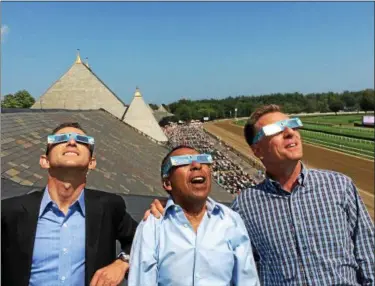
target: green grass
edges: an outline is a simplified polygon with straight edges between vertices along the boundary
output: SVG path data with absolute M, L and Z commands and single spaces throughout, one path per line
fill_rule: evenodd
M 235 123 L 235 124 L 240 126 L 244 126 L 245 125 L 247 120 L 238 120 L 233 122 Z
M 334 126 L 328 126 L 312 124 L 308 123 L 304 123 L 304 129 L 316 131 L 322 131 L 337 135 L 347 136 L 352 137 L 359 137 L 365 139 L 374 140 L 374 129 L 370 128 L 360 128 L 356 127 L 348 128 L 346 127 L 342 128 Z
M 313 123 L 332 125 L 340 125 L 340 124 L 344 126 L 347 125 L 354 126 L 354 122 L 360 123 L 362 122 L 362 118 L 364 114 L 340 114 L 338 115 L 312 115 L 300 116 L 301 120 L 305 123 L 310 123 L 315 124 Z M 245 126 L 246 120 L 237 120 L 239 121 L 235 121 L 235 123 L 241 126 Z M 365 115 L 373 115 L 373 113 L 368 113 Z
M 306 143 L 311 143 L 315 145 L 319 145 L 324 146 L 330 149 L 338 150 L 342 152 L 359 156 L 370 159 L 374 159 L 374 143 L 370 141 L 360 140 L 347 137 L 337 136 L 313 131 L 301 130 L 301 134 L 303 139 Z
M 320 123 L 336 125 L 349 125 L 354 126 L 354 122 L 362 122 L 362 118 L 364 114 L 347 114 L 343 115 L 339 114 L 340 115 L 328 115 L 302 116 L 300 117 L 303 122 L 308 123 Z M 371 115 L 369 112 L 367 115 Z

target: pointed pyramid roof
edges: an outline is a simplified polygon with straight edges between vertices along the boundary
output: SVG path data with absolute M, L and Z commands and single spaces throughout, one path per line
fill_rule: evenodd
M 116 117 L 122 120 L 126 107 L 124 103 L 90 68 L 87 63 L 83 62 L 78 51 L 76 59 L 74 63 L 64 75 L 54 83 L 52 85 L 34 104 L 31 108 L 36 109 L 59 109 L 82 110 L 91 110 L 104 109 Z
M 151 109 L 149 105 L 145 103 L 145 102 L 140 91 L 137 87 L 132 101 L 127 110 L 125 114 L 124 122 L 130 125 L 149 136 L 159 142 L 164 142 L 168 141 L 168 140 L 155 118 Z
M 154 116 L 158 123 L 159 122 L 164 118 L 169 117 L 171 117 L 175 115 L 167 111 L 163 105 L 161 104 L 158 109 L 153 112 Z
M 159 108 L 156 110 L 163 112 L 168 112 L 163 105 L 164 104 L 160 104 Z

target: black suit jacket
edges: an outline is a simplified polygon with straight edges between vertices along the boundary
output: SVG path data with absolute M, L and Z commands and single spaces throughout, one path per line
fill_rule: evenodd
M 104 192 L 85 189 L 86 249 L 85 284 L 89 285 L 90 281 L 97 270 L 112 263 L 116 258 L 116 239 L 121 243 L 121 247 L 126 253 L 130 253 L 131 246 L 136 229 L 137 223 L 126 211 L 125 203 L 121 197 L 117 195 Z M 44 190 L 4 200 L 1 203 L 1 266 L 2 286 L 27 286 L 29 283 L 34 244 L 39 210 Z

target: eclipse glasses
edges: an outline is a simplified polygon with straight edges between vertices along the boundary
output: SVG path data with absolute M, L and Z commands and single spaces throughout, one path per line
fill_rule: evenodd
M 167 161 L 162 168 L 162 174 L 163 178 L 167 177 L 169 173 L 171 168 L 174 167 L 186 165 L 190 165 L 192 162 L 196 162 L 202 164 L 212 164 L 213 162 L 212 156 L 209 154 L 196 154 L 194 155 L 187 155 L 173 156 L 169 157 Z
M 253 140 L 253 144 L 254 144 L 260 141 L 263 136 L 271 136 L 281 132 L 285 130 L 286 127 L 293 129 L 299 128 L 303 126 L 302 121 L 298 118 L 290 118 L 292 119 L 288 119 L 276 122 L 262 127 L 256 135 Z
M 47 139 L 47 143 L 53 145 L 65 142 L 67 142 L 71 139 L 73 139 L 77 142 L 89 145 L 91 151 L 93 151 L 95 142 L 94 138 L 90 136 L 74 133 L 61 133 L 63 134 L 58 134 L 48 135 Z

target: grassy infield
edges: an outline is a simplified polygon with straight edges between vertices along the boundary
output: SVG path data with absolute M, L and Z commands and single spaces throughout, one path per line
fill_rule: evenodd
M 300 130 L 304 141 L 311 144 L 318 145 L 331 149 L 355 155 L 369 159 L 374 159 L 374 128 L 370 128 L 354 127 L 354 122 L 361 123 L 363 115 L 336 115 L 314 116 L 302 116 L 300 117 L 304 125 L 304 128 Z M 246 123 L 244 120 L 240 120 L 235 123 L 242 126 Z

